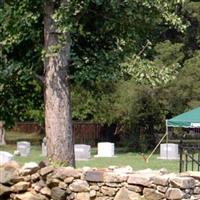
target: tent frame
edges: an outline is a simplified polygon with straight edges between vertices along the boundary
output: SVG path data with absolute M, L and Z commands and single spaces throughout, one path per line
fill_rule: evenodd
M 166 131 L 162 138 L 161 139 L 151 153 L 146 159 L 146 162 L 148 162 L 148 161 L 153 154 L 162 142 L 166 136 L 166 146 L 167 148 L 166 159 L 168 159 L 168 151 L 169 135 L 169 127 L 190 128 L 200 128 L 200 120 L 197 116 L 197 115 L 199 116 L 200 111 L 200 107 L 199 107 L 197 108 L 196 108 L 187 112 L 183 113 L 173 118 L 169 119 L 166 120 Z M 169 120 L 176 118 L 182 116 L 180 117 L 185 117 L 185 114 L 187 117 L 187 113 L 191 114 L 189 113 L 193 112 L 195 113 L 197 118 L 193 118 L 193 120 L 184 121 L 186 120 L 179 121 L 175 121 L 173 126 L 173 122 L 169 126 Z

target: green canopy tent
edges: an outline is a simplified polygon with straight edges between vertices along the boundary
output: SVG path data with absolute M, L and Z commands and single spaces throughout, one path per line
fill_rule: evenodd
M 151 153 L 146 160 L 148 161 L 151 156 L 152 156 L 156 149 L 157 149 L 164 139 L 166 136 L 167 150 L 167 155 L 168 153 L 168 128 L 171 127 L 175 127 L 192 128 L 200 128 L 200 107 L 197 107 L 197 108 L 174 117 L 170 119 L 166 120 L 166 132 L 164 136 L 161 139 L 154 149 Z M 167 156 L 168 158 L 168 155 Z
M 168 127 L 174 127 L 191 128 L 200 128 L 200 107 L 198 107 L 194 109 L 189 111 L 176 116 L 170 119 L 166 120 L 166 132 L 167 154 L 168 154 Z M 168 157 L 168 155 L 166 156 Z
M 200 107 L 198 107 L 194 109 L 189 111 L 176 116 L 170 119 L 166 120 L 166 131 L 167 141 L 166 141 L 168 144 L 168 127 L 175 127 L 192 128 L 200 128 Z
M 196 128 L 200 127 L 200 107 L 198 107 L 192 110 L 179 115 L 173 118 L 166 120 L 166 127 L 177 127 L 192 128 Z

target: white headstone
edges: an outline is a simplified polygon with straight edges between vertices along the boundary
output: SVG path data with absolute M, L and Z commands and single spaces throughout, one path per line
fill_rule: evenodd
M 166 144 L 161 144 L 160 147 L 160 155 L 159 159 L 179 159 L 178 144 L 170 143 L 164 143 Z
M 47 147 L 45 143 L 42 143 L 42 156 L 46 157 L 47 155 Z
M 25 157 L 29 155 L 30 153 L 31 146 L 30 142 L 24 141 L 19 141 L 21 142 L 17 142 L 17 150 L 19 151 L 21 156 Z
M 75 156 L 75 160 L 87 160 L 91 158 L 91 147 L 90 145 L 80 144 L 75 144 L 74 146 Z
M 2 151 L 0 151 L 0 165 L 11 161 L 11 159 L 12 161 L 14 156 L 8 152 Z
M 43 138 L 42 147 L 42 156 L 46 157 L 47 155 L 47 150 L 46 137 Z
M 106 142 L 102 142 L 98 143 L 98 152 L 97 157 L 113 157 L 114 155 L 114 143 Z

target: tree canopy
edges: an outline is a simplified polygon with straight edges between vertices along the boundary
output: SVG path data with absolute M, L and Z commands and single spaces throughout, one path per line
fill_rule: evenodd
M 74 120 L 88 120 L 106 124 L 126 122 L 126 117 L 133 116 L 126 113 L 128 100 L 120 97 L 128 95 L 127 90 L 131 90 L 135 100 L 140 106 L 130 99 L 130 103 L 133 107 L 132 111 L 148 116 L 148 111 L 142 108 L 148 103 L 148 110 L 152 105 L 152 112 L 157 112 L 159 107 L 159 119 L 164 119 L 167 114 L 171 115 L 199 104 L 198 93 L 198 79 L 195 75 L 198 70 L 200 26 L 199 12 L 200 8 L 200 2 L 192 0 L 175 0 L 171 1 L 155 0 L 125 0 L 121 1 L 109 0 L 89 0 L 83 1 L 74 0 L 60 6 L 60 0 L 52 16 L 58 28 L 58 34 L 64 32 L 70 33 L 71 57 L 69 65 L 70 78 L 70 85 L 72 93 L 72 112 Z M 7 125 L 11 124 L 18 120 L 36 120 L 43 122 L 43 111 L 44 107 L 43 94 L 43 78 L 44 74 L 43 61 L 46 56 L 55 54 L 59 51 L 60 45 L 63 41 L 63 37 L 59 36 L 60 43 L 45 51 L 43 47 L 44 41 L 43 21 L 44 17 L 44 0 L 5 0 L 4 5 L 0 9 L 0 118 L 6 120 Z M 142 117 L 136 120 L 150 120 Z M 144 93 L 149 94 L 150 100 L 146 97 Z M 142 107 L 137 111 L 136 107 Z M 196 81 L 192 82 L 194 76 Z M 180 104 L 177 105 L 177 98 Z M 152 125 L 157 120 L 153 120 Z

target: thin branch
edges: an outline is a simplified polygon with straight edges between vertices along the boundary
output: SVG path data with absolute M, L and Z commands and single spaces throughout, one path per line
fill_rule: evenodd
M 40 86 L 44 87 L 44 77 L 39 75 L 35 73 L 34 74 L 35 79 L 39 82 Z

